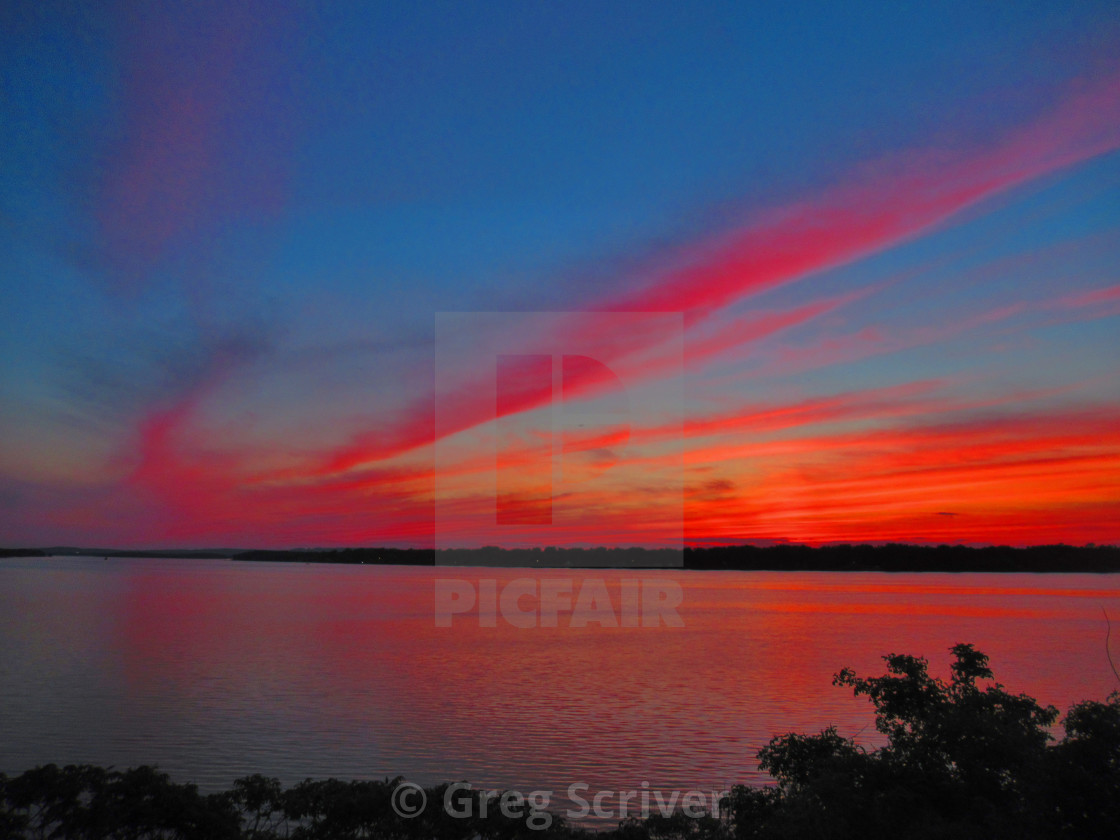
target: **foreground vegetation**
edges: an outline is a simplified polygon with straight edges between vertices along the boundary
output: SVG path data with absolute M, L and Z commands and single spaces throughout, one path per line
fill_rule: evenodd
M 845 668 L 833 680 L 870 699 L 887 745 L 869 751 L 830 728 L 814 735 L 788 734 L 776 737 L 759 753 L 760 766 L 777 781 L 770 787 L 735 787 L 724 813 L 697 819 L 681 813 L 629 820 L 599 835 L 575 828 L 555 814 L 544 828 L 490 807 L 485 817 L 457 818 L 442 809 L 445 786 L 427 789 L 427 805 L 419 816 L 407 820 L 395 813 L 391 797 L 401 779 L 377 781 L 306 781 L 285 790 L 277 780 L 257 775 L 238 780 L 230 791 L 202 796 L 194 785 L 175 783 L 149 766 L 118 772 L 90 766 L 40 767 L 10 779 L 0 774 L 0 838 L 80 838 L 86 840 L 177 838 L 184 840 L 342 840 L 350 838 L 437 838 L 441 840 L 593 837 L 597 840 L 727 840 L 734 838 L 1040 838 L 1113 838 L 1120 821 L 1120 692 L 1103 702 L 1085 701 L 1071 708 L 1063 720 L 1065 735 L 1055 743 L 1049 731 L 1059 711 L 993 682 L 987 658 L 968 644 L 954 646 L 949 682 L 931 676 L 924 658 L 890 654 L 885 675 L 866 679 Z

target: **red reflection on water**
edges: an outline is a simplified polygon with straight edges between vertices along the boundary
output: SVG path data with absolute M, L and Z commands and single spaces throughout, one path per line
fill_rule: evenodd
M 238 743 L 215 743 L 209 753 L 243 772 L 269 772 L 295 780 L 308 775 L 370 776 L 404 774 L 427 783 L 466 778 L 478 785 L 559 787 L 580 780 L 600 789 L 632 787 L 646 781 L 665 788 L 723 784 L 757 777 L 755 753 L 772 735 L 788 731 L 817 731 L 830 723 L 865 743 L 875 743 L 869 705 L 830 685 L 833 673 L 849 664 L 862 673 L 882 673 L 885 652 L 926 655 L 935 674 L 947 675 L 949 646 L 968 640 L 990 655 L 996 676 L 1010 688 L 1061 706 L 1111 690 L 1098 601 L 1119 610 L 1117 589 L 1104 579 L 1081 575 L 1064 588 L 1035 586 L 1033 576 L 943 575 L 914 576 L 640 571 L 370 568 L 227 564 L 201 570 L 149 569 L 131 575 L 118 624 L 128 692 L 141 693 L 159 714 L 186 716 L 203 732 L 214 716 L 232 716 L 250 726 L 264 716 L 284 733 L 257 727 L 254 738 L 293 740 L 299 754 L 278 752 L 279 767 L 243 768 Z M 434 582 L 440 578 L 493 582 L 499 589 L 515 579 L 570 578 L 573 594 L 588 581 L 604 580 L 614 606 L 620 604 L 620 581 L 653 576 L 680 582 L 684 627 L 569 627 L 565 610 L 555 628 L 513 626 L 498 616 L 495 628 L 482 626 L 476 611 L 455 616 L 452 628 L 434 626 Z

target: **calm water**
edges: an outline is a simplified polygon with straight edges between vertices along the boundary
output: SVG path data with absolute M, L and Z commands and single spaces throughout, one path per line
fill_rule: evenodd
M 586 572 L 257 564 L 217 561 L 58 559 L 0 560 L 0 770 L 13 774 L 40 763 L 157 764 L 176 778 L 217 790 L 239 776 L 259 771 L 290 783 L 309 777 L 377 778 L 402 774 L 425 785 L 462 779 L 481 786 L 563 790 L 578 780 L 595 790 L 705 788 L 758 779 L 755 755 L 774 733 L 818 730 L 831 723 L 868 745 L 877 743 L 867 703 L 830 684 L 832 673 L 849 664 L 862 673 L 882 673 L 880 655 L 892 651 L 926 655 L 936 673 L 947 675 L 948 647 L 969 640 L 989 655 L 1000 682 L 1062 708 L 1085 698 L 1102 699 L 1118 686 L 1105 653 L 1104 607 L 1114 622 L 1113 659 L 1120 663 L 1120 579 L 1116 576 L 706 572 Z M 452 629 L 433 626 L 433 591 L 436 578 L 511 580 L 528 575 L 604 579 L 614 587 L 626 577 L 672 578 L 683 586 L 682 628 L 554 628 L 479 627 L 477 618 L 456 616 Z

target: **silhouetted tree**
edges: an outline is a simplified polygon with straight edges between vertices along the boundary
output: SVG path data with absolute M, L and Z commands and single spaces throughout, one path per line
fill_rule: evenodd
M 868 752 L 830 727 L 817 735 L 788 734 L 775 738 L 759 752 L 760 766 L 778 781 L 772 794 L 741 788 L 735 791 L 736 837 L 912 838 L 1114 837 L 1120 789 L 1120 694 L 1114 694 L 1107 703 L 1085 702 L 1075 707 L 1066 718 L 1066 736 L 1058 746 L 1048 746 L 1058 711 L 1024 694 L 1011 694 L 1000 683 L 977 684 L 992 679 L 987 657 L 968 644 L 954 646 L 950 682 L 930 676 L 925 658 L 888 654 L 886 675 L 866 679 L 845 668 L 833 681 L 871 699 L 876 711 L 876 728 L 888 738 L 887 746 Z

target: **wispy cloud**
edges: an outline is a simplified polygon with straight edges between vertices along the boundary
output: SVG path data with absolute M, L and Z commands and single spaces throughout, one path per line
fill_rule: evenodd
M 686 311 L 702 316 L 749 296 L 852 261 L 897 245 L 983 200 L 1041 176 L 1120 147 L 1120 74 L 1115 73 L 1075 88 L 1057 109 L 986 148 L 916 150 L 869 163 L 839 186 L 828 189 L 814 199 L 774 209 L 743 229 L 693 250 L 697 255 L 689 266 L 649 282 L 645 287 L 603 301 L 603 307 L 618 310 Z
M 126 3 L 118 19 L 116 47 L 121 74 L 115 130 L 105 133 L 105 146 L 89 187 L 89 213 L 95 228 L 85 259 L 110 281 L 110 289 L 135 293 L 151 280 L 153 270 L 178 249 L 184 257 L 211 242 L 221 223 L 240 214 L 271 214 L 285 203 L 284 132 L 277 130 L 276 117 L 245 96 L 261 83 L 259 76 L 268 72 L 269 62 L 262 59 L 261 46 L 277 40 L 281 28 L 295 24 L 289 9 L 254 2 L 247 4 L 198 4 L 176 8 Z M 256 143 L 250 155 L 242 147 L 244 126 L 273 130 L 268 143 Z

